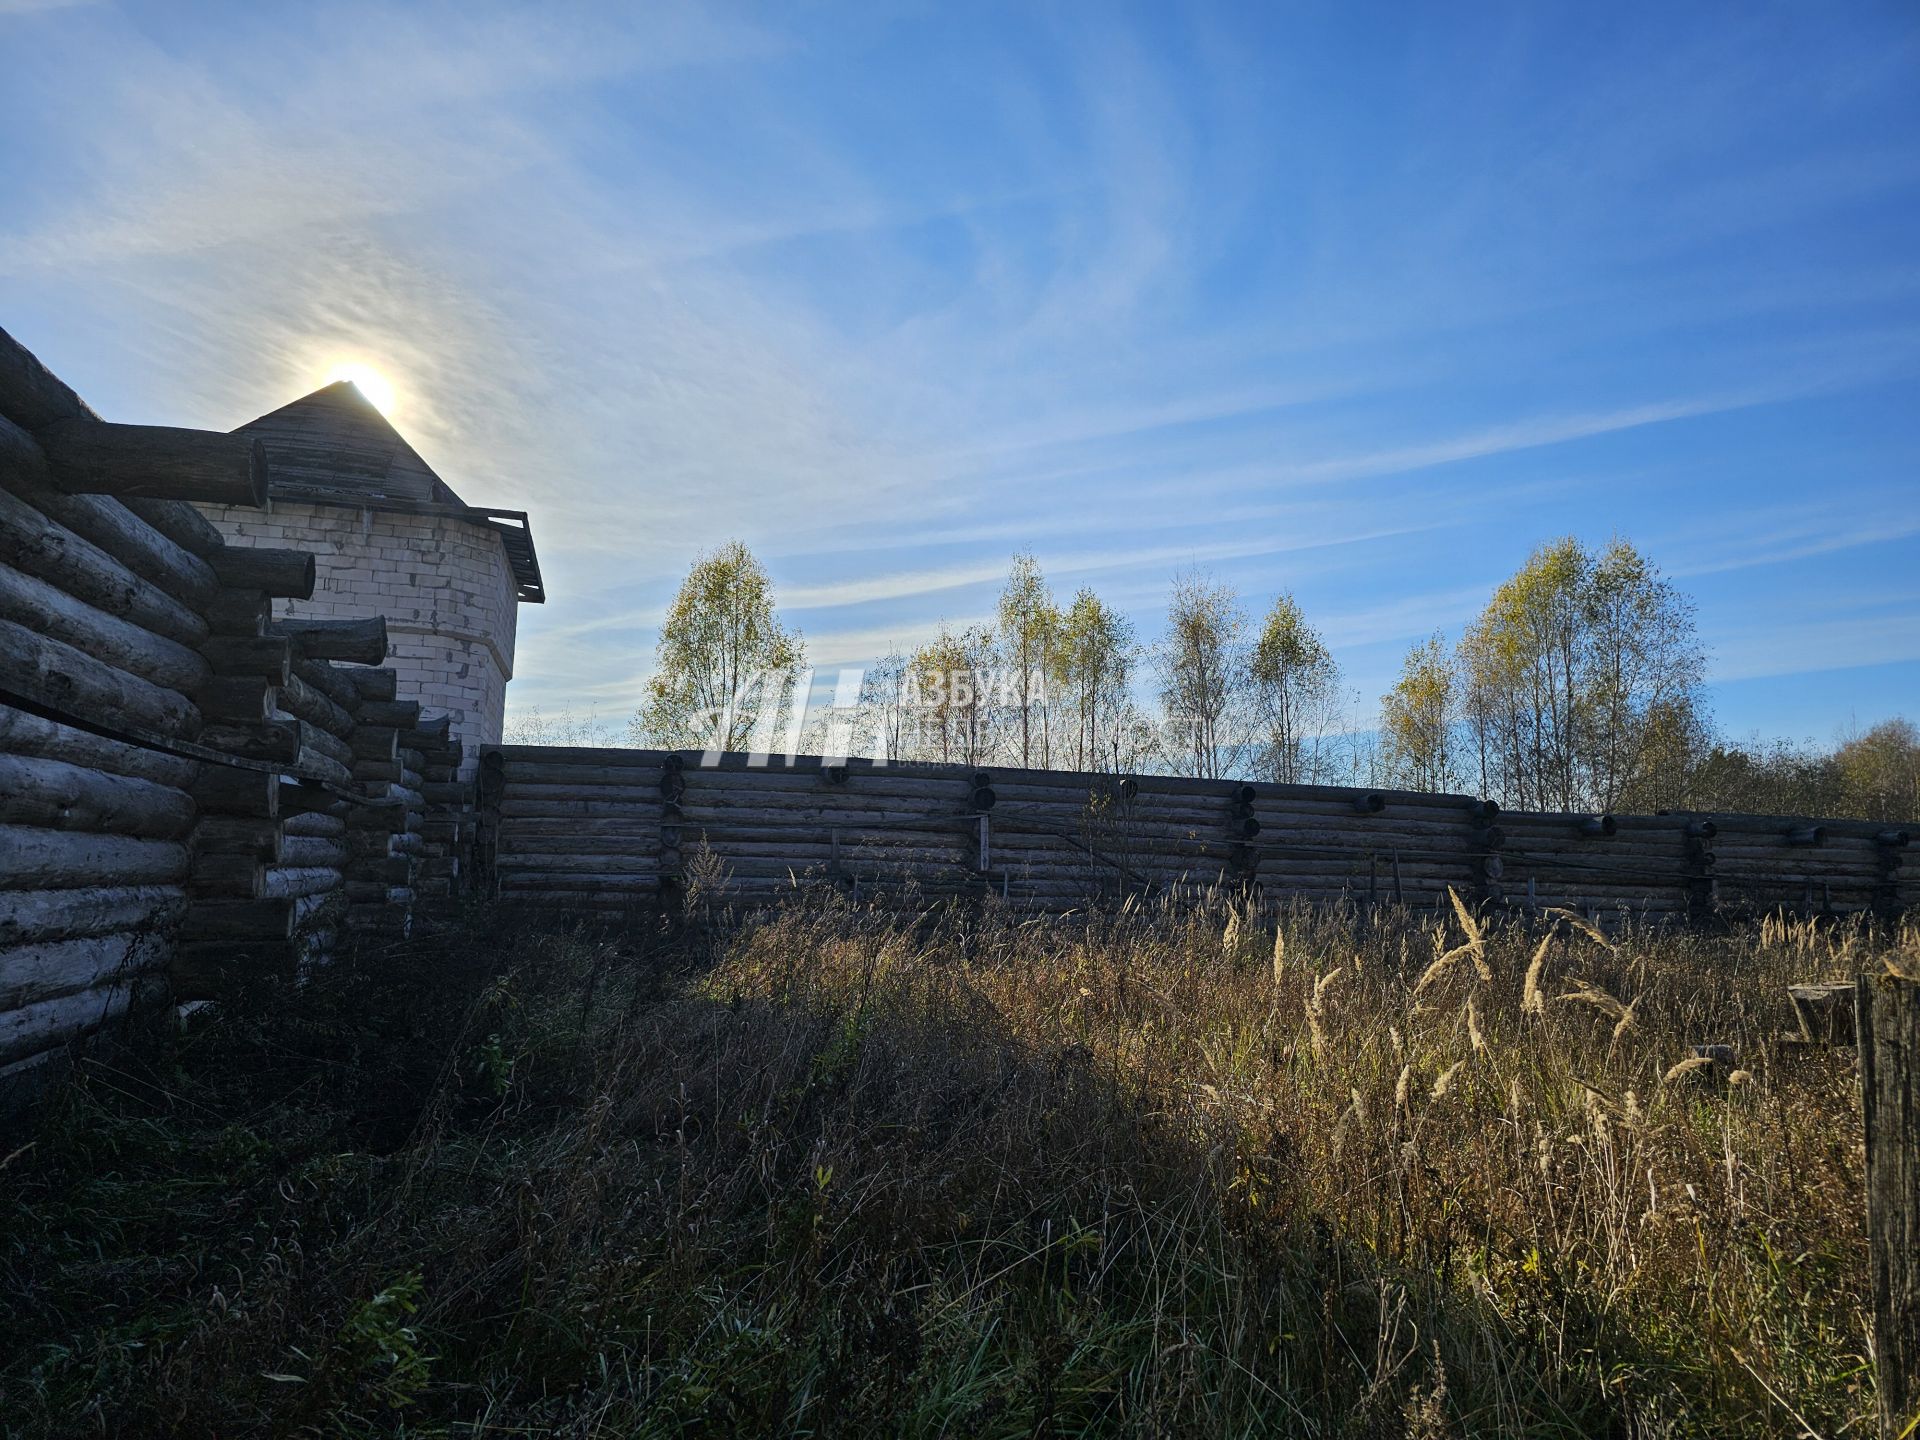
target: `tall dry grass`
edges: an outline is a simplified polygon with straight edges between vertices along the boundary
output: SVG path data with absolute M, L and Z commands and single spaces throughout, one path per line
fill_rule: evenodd
M 0 1388 L 21 1432 L 546 1434 L 1755 1435 L 1862 1433 L 1871 1412 L 1857 1110 L 1849 1055 L 1782 1046 L 1786 984 L 1885 964 L 1885 941 L 1792 925 L 1721 938 L 1607 932 L 1569 916 L 1545 934 L 1486 928 L 1471 912 L 1370 924 L 1336 911 L 1265 917 L 1218 905 L 1055 922 L 990 909 L 908 923 L 838 905 L 797 909 L 693 937 L 496 936 L 340 966 L 301 1000 L 255 996 L 148 1062 L 87 1075 L 4 1171 Z M 1732 1063 L 1696 1060 L 1703 1044 L 1730 1046 Z

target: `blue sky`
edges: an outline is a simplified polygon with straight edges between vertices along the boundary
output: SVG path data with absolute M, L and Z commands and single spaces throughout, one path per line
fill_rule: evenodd
M 532 510 L 551 603 L 524 609 L 512 704 L 625 717 L 639 697 L 660 613 L 696 551 L 736 536 L 762 556 L 816 663 L 854 663 L 988 613 L 1011 551 L 1031 547 L 1063 596 L 1091 584 L 1153 635 L 1172 575 L 1199 566 L 1238 586 L 1252 610 L 1291 588 L 1370 706 L 1412 641 L 1461 626 L 1540 540 L 1628 535 L 1695 597 L 1723 728 L 1822 740 L 1920 704 L 1920 11 L 1889 5 L 776 5 L 770 7 L 0 4 L 0 320 L 111 418 L 229 428 L 322 383 L 343 360 L 377 365 L 398 387 L 394 419 L 469 502 Z

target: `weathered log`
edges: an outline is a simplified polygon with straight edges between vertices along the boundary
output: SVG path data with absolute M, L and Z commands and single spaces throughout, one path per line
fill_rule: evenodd
M 330 839 L 342 839 L 346 833 L 345 821 L 342 815 L 323 811 L 314 811 L 288 817 L 283 823 L 283 831 L 289 841 L 297 837 L 324 837 Z
M 277 863 L 282 853 L 282 822 L 272 818 L 202 814 L 195 827 L 191 842 L 194 855 L 211 854 L 243 855 L 265 864 Z
M 1920 1072 L 1920 983 L 1891 974 L 1859 977 L 1856 995 L 1856 1018 L 1866 1154 L 1866 1214 L 1873 1302 L 1877 1389 L 1882 1437 L 1898 1437 L 1911 1433 L 1920 1411 Z
M 211 675 L 194 694 L 194 701 L 205 721 L 212 724 L 249 731 L 266 726 L 272 714 L 280 689 L 259 674 Z
M 284 818 L 309 813 L 330 813 L 340 808 L 341 800 L 322 785 L 307 781 L 292 781 L 282 780 L 278 804 Z
M 0 489 L 0 559 L 109 614 L 181 644 L 198 645 L 209 631 L 205 621 L 178 598 L 131 570 L 106 551 L 58 523 L 9 492 Z
M 263 894 L 270 897 L 289 898 L 323 895 L 341 888 L 343 882 L 340 870 L 332 867 L 295 867 L 283 865 L 265 871 Z
M 0 755 L 0 823 L 70 830 L 83 830 L 157 839 L 175 839 L 186 834 L 194 821 L 194 801 L 179 789 L 144 780 L 106 773 L 58 760 Z
M 292 668 L 294 674 L 350 715 L 356 713 L 359 702 L 357 691 L 346 678 L 346 668 L 333 666 L 329 661 L 301 658 L 294 661 Z
M 292 763 L 301 748 L 303 731 L 298 721 L 268 720 L 254 725 L 208 725 L 199 738 L 200 743 L 234 757 L 271 763 Z
M 405 854 L 416 854 L 424 850 L 424 842 L 420 834 L 409 832 L 384 833 L 375 830 L 350 826 L 345 838 L 351 855 L 356 856 L 356 863 L 363 862 L 370 857 L 377 858 Z
M 1784 834 L 1786 842 L 1789 846 L 1810 848 L 1824 845 L 1826 837 L 1826 827 L 1818 825 L 1803 824 L 1789 827 Z
M 372 782 L 397 782 L 403 777 L 403 768 L 397 759 L 388 760 L 356 759 L 350 768 L 353 780 Z
M 333 897 L 323 896 L 271 897 L 254 900 L 211 900 L 191 906 L 182 924 L 180 934 L 183 941 L 224 940 L 289 939 L 300 926 L 319 922 L 324 905 Z
M 263 591 L 248 589 L 223 589 L 216 592 L 204 608 L 206 623 L 212 634 L 231 637 L 256 637 L 263 634 L 271 616 L 271 602 Z
M 200 715 L 183 695 L 121 671 L 79 650 L 11 621 L 0 620 L 0 686 L 41 705 L 78 716 L 116 716 L 169 737 L 192 738 L 200 728 Z
M 69 493 L 263 507 L 267 499 L 268 465 L 263 443 L 256 437 L 243 434 L 117 423 L 73 417 L 40 428 L 35 432 L 56 485 Z
M 61 890 L 0 890 L 0 947 L 144 930 L 163 933 L 185 912 L 186 894 L 179 886 L 131 886 Z
M 661 890 L 663 877 L 654 873 L 627 876 L 589 877 L 526 875 L 499 878 L 500 899 L 517 904 L 564 905 L 570 909 L 595 906 L 612 908 L 622 906 L 656 894 Z
M 0 824 L 0 871 L 11 889 L 60 889 L 91 886 L 167 885 L 183 880 L 188 865 L 185 845 L 170 841 Z
M 390 799 L 385 803 L 375 806 L 359 806 L 350 811 L 345 818 L 350 831 L 386 832 L 392 834 L 404 832 L 408 828 L 407 807 L 399 799 Z M 376 784 L 366 788 L 378 790 L 380 786 Z
M 393 727 L 360 724 L 356 726 L 349 740 L 354 760 L 397 762 L 399 731 Z
M 451 733 L 451 715 L 442 714 L 437 716 L 424 718 L 404 735 L 401 743 L 407 747 L 424 750 L 446 743 Z
M 567 854 L 562 853 L 518 857 L 500 856 L 497 863 L 499 873 L 502 877 L 523 872 L 577 875 L 645 875 L 657 872 L 657 867 L 646 863 L 645 855 L 607 854 Z M 727 865 L 735 870 L 758 863 L 784 868 L 790 865 L 808 863 L 796 860 L 767 860 L 758 862 L 737 856 L 726 856 Z M 944 861 L 948 864 L 961 864 L 961 858 L 957 853 Z
M 291 645 L 285 638 L 270 636 L 222 636 L 211 636 L 201 646 L 201 652 L 214 674 L 222 676 L 258 676 L 275 686 L 284 686 L 290 673 Z
M 213 558 L 212 567 L 222 585 L 232 589 L 260 591 L 272 597 L 306 600 L 312 597 L 316 573 L 314 556 L 310 552 L 287 549 L 229 545 Z
M 0 1012 L 0 1065 L 84 1039 L 126 1019 L 130 1014 L 149 1010 L 165 996 L 165 983 L 144 977 L 127 983 L 113 983 Z
M 281 865 L 288 868 L 326 868 L 338 871 L 343 870 L 348 860 L 347 847 L 337 838 L 320 835 L 289 834 L 283 839 Z
M 344 766 L 352 762 L 351 748 L 345 739 L 318 726 L 280 713 L 275 716 L 275 723 L 298 726 L 302 756 L 314 754 L 322 755 Z
M 225 537 L 194 505 L 180 500 L 151 499 L 135 497 L 121 500 L 127 509 L 186 551 L 205 560 L 225 546 Z
M 365 666 L 379 666 L 387 659 L 388 639 L 386 621 L 382 615 L 359 619 L 280 619 L 272 622 L 271 633 L 288 637 L 301 659 L 347 662 Z
M 93 418 L 93 413 L 70 387 L 53 375 L 35 355 L 4 330 L 0 328 L 0 415 L 30 430 L 36 430 L 62 419 L 78 417 Z
M 30 440 L 0 420 L 0 476 L 7 488 L 46 518 L 87 541 L 130 570 L 198 612 L 220 589 L 217 577 L 208 562 L 158 531 L 118 500 L 107 496 L 66 494 L 32 466 L 38 452 Z M 27 446 L 28 456 L 23 464 L 21 446 Z
M 509 848 L 518 845 L 522 839 L 535 836 L 628 837 L 645 837 L 658 834 L 659 820 L 624 816 L 604 817 L 502 818 L 497 833 L 500 842 Z
M 332 784 L 344 787 L 350 785 L 353 779 L 350 768 L 325 752 L 315 749 L 304 749 L 296 759 L 296 767 L 303 778 L 323 780 Z
M 519 835 L 500 850 L 500 863 L 508 865 L 526 864 L 531 857 L 541 857 L 541 868 L 547 868 L 546 862 L 565 857 L 587 859 L 658 855 L 663 847 L 658 835 L 602 833 L 587 835 Z M 797 846 L 781 845 L 776 858 L 813 860 L 838 855 L 851 859 L 857 853 L 869 850 L 902 850 L 956 857 L 961 853 L 958 844 L 941 847 L 897 841 L 882 842 L 871 846 L 844 838 L 837 848 L 826 842 Z M 739 852 L 773 856 L 776 852 L 750 835 L 708 836 L 716 852 L 738 846 Z M 1061 851 L 1063 860 L 1074 859 Z
M 358 718 L 361 724 L 392 727 L 403 730 L 410 730 L 418 727 L 421 707 L 416 701 L 363 701 L 358 712 Z
M 471 785 L 459 782 L 445 783 L 423 782 L 420 788 L 423 798 L 431 805 L 469 805 L 473 798 L 473 789 Z
M 196 898 L 258 899 L 263 895 L 265 868 L 256 856 L 207 851 L 194 853 L 187 883 L 188 889 Z
M 0 703 L 0 752 L 65 761 L 82 767 L 135 777 L 182 789 L 192 784 L 197 770 L 196 761 L 109 739 Z
M 388 703 L 394 700 L 397 693 L 397 672 L 390 669 L 349 669 L 345 673 L 349 681 L 353 684 L 362 702 Z
M 360 879 L 377 880 L 384 884 L 405 884 L 412 878 L 416 862 L 411 854 L 388 855 L 361 856 L 350 865 L 349 873 Z
M 281 709 L 341 739 L 351 736 L 355 723 L 354 716 L 303 679 L 296 667 L 287 684 L 278 691 Z

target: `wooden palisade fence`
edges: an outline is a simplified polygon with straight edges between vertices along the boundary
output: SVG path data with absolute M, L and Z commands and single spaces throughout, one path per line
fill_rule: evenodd
M 920 900 L 992 893 L 1018 905 L 1052 911 L 1125 896 L 1174 896 L 1224 886 L 1265 898 L 1439 907 L 1449 890 L 1494 909 L 1626 910 L 1642 918 L 1688 923 L 1726 912 L 1870 913 L 1891 919 L 1920 897 L 1920 872 L 1905 864 L 1907 833 L 1871 823 L 1734 815 L 1584 816 L 1501 812 L 1493 803 L 1463 795 L 956 766 L 731 755 L 568 747 L 495 746 L 482 753 L 482 802 L 491 818 L 493 863 L 502 897 L 588 908 L 622 907 L 682 885 L 697 855 L 745 902 L 809 884 Z

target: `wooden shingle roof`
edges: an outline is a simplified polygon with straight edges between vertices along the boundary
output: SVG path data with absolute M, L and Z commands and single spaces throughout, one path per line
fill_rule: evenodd
M 349 381 L 342 379 L 239 427 L 236 432 L 259 436 L 269 459 L 269 499 L 462 518 L 487 525 L 500 534 L 521 601 L 540 603 L 545 597 L 526 513 L 469 506 L 440 478 L 378 409 Z

